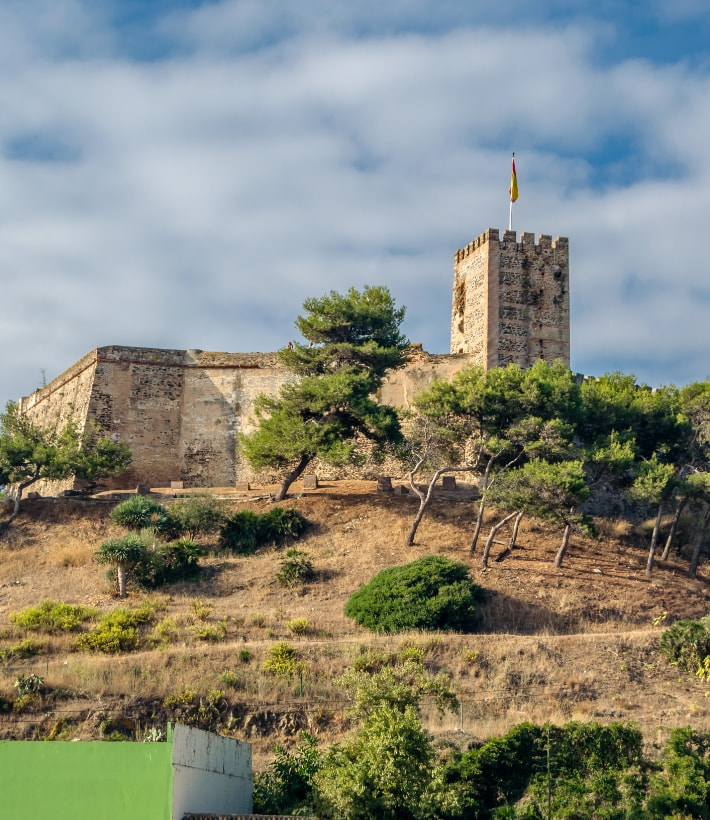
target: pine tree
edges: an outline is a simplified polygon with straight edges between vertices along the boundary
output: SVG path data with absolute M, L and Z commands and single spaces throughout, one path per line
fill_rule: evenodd
M 393 408 L 378 404 L 374 397 L 387 372 L 405 363 L 407 342 L 399 329 L 404 316 L 404 308 L 397 309 L 387 287 L 366 286 L 361 292 L 352 287 L 344 296 L 333 291 L 320 298 L 309 298 L 304 303 L 305 314 L 297 318 L 296 325 L 306 342 L 288 346 L 279 352 L 279 359 L 296 378 L 284 385 L 277 397 L 260 396 L 254 404 L 258 425 L 253 433 L 241 436 L 242 452 L 253 469 L 273 468 L 284 476 L 276 501 L 285 498 L 289 488 L 315 457 L 337 467 L 355 459 L 357 438 L 369 439 L 376 449 L 389 442 L 398 442 L 401 436 L 398 418 Z

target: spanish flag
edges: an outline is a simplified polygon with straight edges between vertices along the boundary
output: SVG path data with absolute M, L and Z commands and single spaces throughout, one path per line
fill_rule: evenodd
M 511 182 L 509 190 L 510 198 L 511 203 L 515 202 L 518 198 L 519 195 L 514 155 L 513 153 L 512 165 Z

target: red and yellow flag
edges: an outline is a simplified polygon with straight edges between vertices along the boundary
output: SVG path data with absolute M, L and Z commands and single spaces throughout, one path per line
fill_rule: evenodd
M 510 198 L 510 202 L 515 202 L 518 198 L 519 195 L 514 155 L 513 156 L 512 163 L 511 182 L 509 190 Z

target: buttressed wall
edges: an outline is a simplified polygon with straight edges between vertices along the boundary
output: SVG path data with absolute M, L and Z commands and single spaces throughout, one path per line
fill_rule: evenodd
M 164 488 L 174 481 L 183 481 L 185 487 L 226 487 L 253 477 L 247 463 L 239 458 L 238 434 L 254 429 L 253 401 L 261 394 L 274 395 L 290 377 L 274 353 L 230 353 L 107 346 L 94 349 L 57 378 L 19 403 L 21 410 L 42 426 L 55 426 L 72 417 L 84 431 L 96 423 L 102 433 L 127 443 L 133 454 L 132 466 L 126 474 L 105 484 L 110 488 L 130 488 L 140 484 Z M 506 231 L 501 242 L 497 230 L 490 229 L 455 256 L 451 354 L 428 354 L 418 345 L 412 345 L 408 365 L 389 374 L 378 394 L 379 401 L 402 409 L 411 406 L 413 396 L 437 377 L 450 378 L 469 362 L 491 368 L 513 362 L 525 367 L 540 358 L 550 361 L 560 358 L 569 366 L 569 333 L 568 240 L 541 235 L 535 245 L 533 234 L 523 233 L 519 244 L 513 231 Z M 73 481 L 34 485 L 33 489 L 46 494 L 73 487 Z
M 488 368 L 514 363 L 526 368 L 539 358 L 550 362 L 561 358 L 569 368 L 570 360 L 569 287 L 569 248 L 567 238 L 540 235 L 536 245 L 533 233 L 522 233 L 521 241 L 517 243 L 515 231 L 504 231 L 501 242 L 498 229 L 489 229 L 464 248 L 456 252 L 454 259 L 454 284 L 451 333 L 451 353 L 468 353 L 472 362 Z

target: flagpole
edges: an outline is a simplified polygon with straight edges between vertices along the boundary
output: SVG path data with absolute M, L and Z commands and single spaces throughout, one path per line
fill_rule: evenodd
M 517 200 L 518 196 L 517 175 L 515 165 L 515 154 L 513 151 L 512 157 L 511 184 L 509 190 L 510 199 L 509 218 L 509 231 L 513 231 L 512 230 L 513 203 Z

